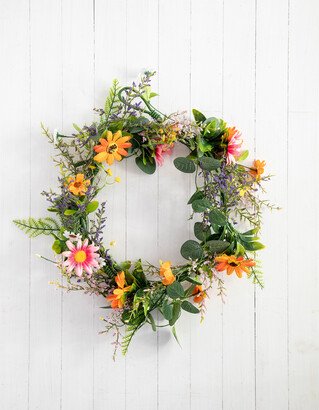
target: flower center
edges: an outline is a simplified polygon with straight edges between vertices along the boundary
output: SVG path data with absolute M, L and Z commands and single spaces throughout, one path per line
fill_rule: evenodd
M 74 185 L 75 188 L 80 188 L 82 184 L 81 182 L 75 182 Z
M 86 252 L 82 250 L 80 250 L 76 252 L 74 256 L 74 260 L 78 263 L 81 263 L 85 261 L 87 257 Z
M 117 144 L 113 143 L 110 145 L 109 145 L 108 149 L 108 153 L 112 154 L 115 150 L 116 152 L 118 148 Z
M 230 262 L 229 264 L 230 266 L 235 267 L 239 265 L 238 263 L 234 262 Z

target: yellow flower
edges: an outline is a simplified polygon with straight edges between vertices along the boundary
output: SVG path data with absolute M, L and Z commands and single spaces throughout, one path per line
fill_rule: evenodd
M 117 176 L 116 178 L 115 176 L 115 182 L 120 183 L 121 182 L 121 178 Z
M 118 288 L 113 291 L 113 294 L 106 296 L 107 300 L 111 302 L 111 306 L 113 309 L 118 308 L 123 308 L 125 300 L 125 293 L 129 292 L 131 290 L 132 286 L 124 286 L 127 284 L 125 279 L 125 275 L 123 271 L 119 273 L 118 273 L 115 279 L 116 285 L 117 283 Z
M 265 161 L 255 160 L 253 164 L 253 169 L 251 169 L 250 173 L 258 182 L 261 178 L 261 176 L 264 172 L 264 168 L 266 164 L 266 162 Z
M 109 168 L 106 170 L 106 173 L 110 176 L 114 175 L 113 174 L 112 170 Z
M 171 269 L 171 262 L 169 261 L 165 261 L 167 262 L 161 262 L 160 270 L 159 273 L 162 278 L 162 283 L 166 286 L 172 284 L 176 279 Z
M 243 256 L 237 257 L 234 255 L 229 255 L 223 254 L 214 258 L 216 263 L 215 269 L 220 272 L 227 270 L 227 275 L 231 275 L 235 271 L 236 275 L 240 278 L 242 277 L 242 272 L 250 273 L 250 268 L 256 265 L 254 259 L 245 259 Z
M 242 188 L 244 189 L 240 189 L 239 193 L 240 197 L 243 197 L 247 191 L 247 188 Z
M 108 244 L 111 246 L 115 246 L 116 244 L 116 242 L 117 241 L 113 240 Z
M 76 177 L 69 177 L 67 181 L 68 183 L 68 188 L 71 193 L 77 196 L 81 196 L 84 195 L 87 190 L 87 188 L 90 184 L 90 180 L 84 180 L 84 174 L 77 174 Z
M 201 285 L 196 285 L 192 293 L 192 296 L 194 296 L 194 299 L 193 299 L 195 303 L 201 303 L 207 296 L 206 292 L 204 291 Z
M 94 150 L 97 154 L 93 159 L 98 162 L 102 162 L 106 161 L 109 165 L 113 164 L 114 160 L 118 161 L 122 161 L 122 156 L 127 156 L 128 152 L 124 148 L 129 148 L 133 145 L 129 142 L 130 136 L 122 136 L 122 132 L 119 130 L 113 135 L 111 131 L 104 131 L 100 139 L 99 138 L 100 145 L 94 146 Z

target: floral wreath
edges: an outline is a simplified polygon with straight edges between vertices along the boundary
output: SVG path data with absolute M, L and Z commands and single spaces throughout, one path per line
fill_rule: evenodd
M 56 255 L 55 260 L 40 256 L 56 265 L 66 281 L 55 284 L 66 290 L 79 290 L 91 294 L 103 296 L 112 312 L 101 319 L 105 322 L 105 332 L 112 332 L 115 337 L 115 352 L 120 345 L 125 355 L 134 334 L 145 324 L 150 324 L 154 331 L 159 327 L 152 314 L 156 309 L 162 315 L 177 341 L 175 325 L 183 310 L 192 314 L 199 314 L 203 318 L 208 290 L 216 285 L 218 294 L 223 299 L 225 292 L 223 274 L 232 275 L 242 278 L 243 273 L 263 288 L 262 273 L 254 253 L 264 247 L 257 238 L 261 226 L 261 212 L 264 207 L 275 208 L 271 203 L 258 197 L 263 181 L 268 181 L 270 176 L 264 176 L 265 161 L 255 160 L 250 167 L 241 163 L 248 157 L 248 151 L 242 151 L 242 134 L 234 127 L 228 127 L 224 120 L 212 117 L 207 118 L 199 111 L 193 110 L 194 121 L 188 118 L 185 113 L 163 114 L 152 105 L 151 101 L 157 94 L 152 92 L 150 84 L 154 72 L 145 72 L 136 84 L 121 88 L 118 81 L 114 80 L 109 92 L 103 109 L 95 110 L 99 118 L 90 125 L 81 127 L 74 124 L 75 133 L 68 137 L 55 131 L 52 135 L 42 124 L 43 132 L 59 153 L 53 158 L 60 171 L 59 184 L 61 190 L 57 193 L 52 190 L 41 192 L 49 203 L 48 211 L 57 217 L 34 218 L 15 220 L 15 224 L 31 237 L 46 235 L 54 237 L 52 248 Z M 105 186 L 121 181 L 119 177 L 113 178 L 111 166 L 115 162 L 134 155 L 136 165 L 147 174 L 155 173 L 157 165 L 162 165 L 166 155 L 170 155 L 176 143 L 184 144 L 190 151 L 187 157 L 175 158 L 174 165 L 180 172 L 195 174 L 196 190 L 187 203 L 192 207 L 192 217 L 197 213 L 202 219 L 194 223 L 194 233 L 196 240 L 187 240 L 181 247 L 181 254 L 187 261 L 184 265 L 172 266 L 170 261 L 160 261 L 160 267 L 142 261 L 117 263 L 101 241 L 106 220 L 105 214 L 106 202 L 99 203 L 95 198 Z M 250 229 L 243 232 L 238 227 L 239 221 L 248 223 Z

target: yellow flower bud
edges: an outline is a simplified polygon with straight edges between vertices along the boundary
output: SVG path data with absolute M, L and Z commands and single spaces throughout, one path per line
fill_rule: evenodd
M 116 244 L 116 242 L 117 241 L 113 240 L 108 244 L 111 246 L 115 246 Z
M 114 175 L 113 174 L 111 169 L 109 167 L 106 171 L 106 173 L 110 176 Z
M 115 182 L 120 183 L 121 182 L 121 178 L 117 176 L 116 178 L 115 176 Z

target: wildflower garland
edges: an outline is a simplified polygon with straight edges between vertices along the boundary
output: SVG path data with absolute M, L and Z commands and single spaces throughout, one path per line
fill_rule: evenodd
M 105 323 L 105 332 L 112 332 L 115 336 L 115 347 L 121 346 L 124 355 L 133 336 L 143 325 L 150 324 L 154 331 L 160 326 L 154 319 L 153 311 L 158 310 L 176 337 L 175 324 L 183 311 L 203 316 L 209 289 L 216 283 L 219 296 L 224 296 L 223 273 L 236 274 L 239 279 L 244 273 L 262 288 L 262 273 L 255 258 L 255 252 L 263 248 L 257 237 L 261 227 L 261 212 L 264 207 L 275 208 L 267 201 L 259 199 L 258 194 L 264 181 L 268 181 L 271 176 L 264 176 L 265 161 L 256 160 L 248 167 L 241 163 L 248 157 L 248 151 L 242 151 L 242 136 L 235 127 L 228 127 L 224 120 L 212 117 L 207 118 L 199 111 L 193 110 L 194 122 L 183 114 L 164 115 L 152 105 L 151 100 L 157 95 L 151 91 L 150 82 L 154 73 L 146 72 L 137 83 L 129 87 L 120 88 L 118 81 L 114 81 L 107 98 L 104 109 L 96 110 L 99 118 L 89 126 L 80 127 L 74 124 L 75 133 L 67 137 L 57 132 L 51 133 L 42 125 L 43 132 L 57 151 L 54 161 L 60 170 L 59 192 L 49 191 L 41 192 L 49 203 L 48 211 L 56 217 L 32 218 L 14 221 L 16 225 L 31 237 L 46 235 L 53 238 L 52 248 L 56 255 L 54 262 L 66 280 L 57 284 L 62 288 L 103 296 L 112 313 L 102 318 Z M 154 173 L 158 165 L 162 165 L 166 155 L 170 155 L 176 143 L 184 144 L 189 150 L 187 157 L 175 158 L 174 163 L 178 171 L 195 174 L 196 190 L 187 203 L 192 207 L 192 215 L 197 214 L 202 218 L 194 224 L 194 240 L 187 240 L 181 247 L 181 254 L 186 260 L 185 265 L 173 266 L 170 261 L 161 262 L 159 267 L 141 261 L 117 263 L 101 240 L 106 222 L 105 212 L 106 203 L 95 200 L 99 192 L 107 185 L 120 181 L 119 177 L 113 178 L 111 166 L 115 162 L 134 155 L 136 164 L 141 170 L 148 174 Z M 240 221 L 249 223 L 249 230 L 242 231 L 237 227 Z

